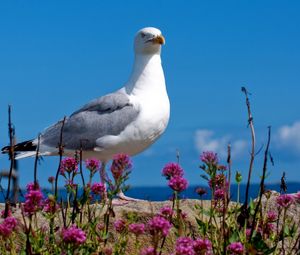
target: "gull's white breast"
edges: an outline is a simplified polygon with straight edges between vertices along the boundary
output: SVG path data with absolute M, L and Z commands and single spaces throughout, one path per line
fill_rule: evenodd
M 161 64 L 161 60 L 159 55 L 155 55 L 151 56 L 136 56 L 133 72 L 128 82 L 119 92 L 127 95 L 130 102 L 139 113 L 136 119 L 125 128 L 119 135 L 115 136 L 108 135 L 100 138 L 96 141 L 99 145 L 99 151 L 104 159 L 108 159 L 117 152 L 122 152 L 131 155 L 137 154 L 148 148 L 151 144 L 155 142 L 166 129 L 170 115 L 170 104 L 166 89 L 164 74 Z
M 138 154 L 146 149 L 159 138 L 166 128 L 170 117 L 170 105 L 168 96 L 165 89 L 158 92 L 150 91 L 137 95 L 130 95 L 130 101 L 140 112 L 136 120 L 126 127 L 126 129 L 117 136 L 108 136 L 101 139 L 102 144 L 106 144 L 105 149 L 102 153 L 104 157 L 109 157 L 113 152 L 117 150 L 130 155 Z

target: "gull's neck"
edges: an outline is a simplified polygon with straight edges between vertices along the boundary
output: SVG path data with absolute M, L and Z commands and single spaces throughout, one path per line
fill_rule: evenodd
M 127 94 L 137 94 L 145 92 L 149 90 L 157 89 L 161 89 L 165 90 L 165 82 L 163 70 L 161 65 L 161 61 L 160 54 L 136 54 L 132 73 L 128 82 L 125 87 Z

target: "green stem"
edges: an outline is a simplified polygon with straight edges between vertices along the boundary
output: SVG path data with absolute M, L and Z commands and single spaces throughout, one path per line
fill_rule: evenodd
M 239 205 L 240 195 L 240 183 L 238 183 L 237 197 L 237 202 Z
M 180 199 L 178 197 L 178 192 L 175 192 L 176 209 L 177 216 L 176 219 L 177 217 L 178 232 L 178 236 L 182 236 L 183 234 L 183 230 L 182 217 L 180 207 Z
M 285 246 L 284 248 L 285 242 L 284 242 L 285 240 L 285 228 L 286 214 L 287 208 L 284 208 L 283 222 L 282 225 L 282 254 L 285 255 Z

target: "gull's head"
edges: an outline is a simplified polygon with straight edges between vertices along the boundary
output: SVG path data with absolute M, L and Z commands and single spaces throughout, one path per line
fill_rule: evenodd
M 160 54 L 161 48 L 162 45 L 165 44 L 165 40 L 160 30 L 156 28 L 152 27 L 147 27 L 138 31 L 135 37 L 134 45 L 135 53 L 140 54 Z

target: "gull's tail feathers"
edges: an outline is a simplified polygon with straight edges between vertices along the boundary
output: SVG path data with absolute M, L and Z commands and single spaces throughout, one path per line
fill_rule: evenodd
M 21 152 L 16 154 L 15 159 L 17 160 L 29 157 L 33 157 L 36 156 L 36 151 L 29 151 L 27 152 Z
M 37 147 L 33 140 L 29 140 L 16 144 L 14 147 L 14 152 L 16 153 L 15 158 L 17 160 L 22 158 L 31 157 L 36 155 L 36 149 Z M 4 154 L 8 154 L 10 149 L 10 146 L 6 146 L 2 148 L 1 151 Z

